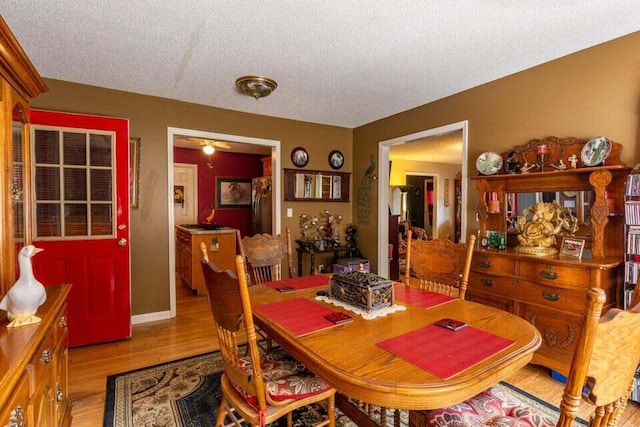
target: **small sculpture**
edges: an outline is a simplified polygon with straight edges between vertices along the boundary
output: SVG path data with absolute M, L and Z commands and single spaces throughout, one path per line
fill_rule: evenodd
M 35 315 L 39 306 L 45 302 L 46 298 L 46 294 L 44 286 L 34 277 L 31 261 L 31 257 L 44 250 L 31 245 L 26 245 L 18 252 L 18 262 L 20 274 L 19 278 L 9 290 L 0 303 L 0 309 L 7 311 L 7 315 L 10 322 L 6 328 L 13 328 L 38 323 L 42 320 Z
M 525 161 L 524 165 L 522 166 L 520 170 L 522 174 L 530 173 L 529 172 L 529 170 L 534 168 L 538 166 L 535 164 L 529 164 L 529 163 Z
M 551 246 L 556 244 L 556 236 L 563 228 L 568 234 L 573 234 L 578 228 L 577 220 L 573 215 L 569 209 L 561 207 L 556 201 L 549 203 L 539 202 L 532 206 L 525 209 L 522 216 L 518 218 L 516 228 L 520 233 L 517 237 L 519 244 L 515 249 L 520 252 L 537 255 L 548 255 L 557 253 L 557 250 Z M 527 220 L 528 215 L 531 215 L 531 219 Z
M 576 154 L 572 154 L 568 159 L 569 162 L 572 169 L 576 169 L 577 167 L 578 158 Z
M 515 152 L 511 150 L 506 157 L 505 170 L 508 174 L 513 174 L 517 173 L 520 168 L 520 164 L 519 163 L 515 158 Z
M 567 167 L 565 163 L 564 163 L 562 159 L 559 159 L 558 164 L 551 164 L 551 166 L 557 170 L 565 170 Z

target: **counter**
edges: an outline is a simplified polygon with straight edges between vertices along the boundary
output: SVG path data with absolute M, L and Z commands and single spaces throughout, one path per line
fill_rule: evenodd
M 221 269 L 235 271 L 235 257 L 237 250 L 237 229 L 226 227 L 208 230 L 194 225 L 177 225 L 176 230 L 176 278 L 198 295 L 206 295 L 207 291 L 200 263 L 200 245 L 203 241 L 207 245 L 209 260 Z

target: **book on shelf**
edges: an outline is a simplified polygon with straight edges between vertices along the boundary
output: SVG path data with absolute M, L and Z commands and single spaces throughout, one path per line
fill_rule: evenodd
M 625 194 L 628 195 L 640 195 L 640 174 L 630 174 L 627 179 L 626 186 L 626 190 Z

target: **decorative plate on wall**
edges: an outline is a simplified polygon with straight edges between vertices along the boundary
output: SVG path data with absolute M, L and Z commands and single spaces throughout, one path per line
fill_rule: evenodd
M 291 159 L 293 163 L 296 167 L 303 167 L 307 165 L 309 160 L 308 152 L 302 147 L 297 147 L 292 150 L 291 155 Z
M 612 145 L 608 138 L 604 137 L 597 137 L 588 141 L 583 147 L 581 154 L 581 159 L 584 166 L 589 167 L 597 166 L 603 164 L 611 151 Z
M 503 160 L 501 155 L 495 152 L 483 152 L 477 159 L 476 163 L 476 167 L 479 172 L 484 175 L 493 175 L 499 172 L 500 169 L 502 168 Z
M 331 168 L 335 169 L 339 169 L 343 166 L 344 162 L 344 156 L 341 152 L 337 150 L 334 150 L 329 153 L 328 157 L 328 161 Z

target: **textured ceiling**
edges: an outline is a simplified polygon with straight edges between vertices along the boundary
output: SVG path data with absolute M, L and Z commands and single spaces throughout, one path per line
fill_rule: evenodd
M 42 75 L 46 77 L 253 113 L 352 128 L 404 111 L 640 29 L 640 0 L 386 0 L 322 0 L 217 1 L 211 0 L 0 0 L 0 12 Z M 274 94 L 257 101 L 239 92 L 235 86 L 236 77 L 249 74 L 265 75 L 279 82 Z

